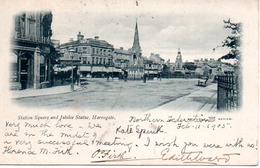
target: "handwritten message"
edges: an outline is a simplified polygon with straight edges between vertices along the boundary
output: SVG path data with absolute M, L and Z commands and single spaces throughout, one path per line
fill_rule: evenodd
M 4 128 L 1 153 L 4 157 L 30 155 L 31 157 L 38 156 L 52 157 L 61 156 L 80 157 L 84 156 L 87 163 L 114 163 L 137 162 L 146 161 L 147 164 L 151 161 L 158 161 L 167 162 L 167 164 L 189 164 L 216 165 L 223 165 L 228 164 L 243 157 L 243 150 L 258 151 L 258 139 L 247 139 L 242 136 L 226 137 L 218 133 L 232 131 L 234 121 L 230 118 L 211 116 L 205 116 L 202 114 L 184 115 L 168 115 L 159 117 L 149 113 L 137 115 L 129 115 L 119 120 L 116 115 L 24 115 L 20 115 L 15 119 L 11 120 L 5 119 Z

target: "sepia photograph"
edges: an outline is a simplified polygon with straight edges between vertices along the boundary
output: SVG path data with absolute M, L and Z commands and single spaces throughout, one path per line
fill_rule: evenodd
M 0 66 L 3 73 L 1 84 L 1 119 L 0 164 L 45 165 L 53 164 L 58 165 L 191 165 L 258 165 L 259 62 L 258 16 L 259 0 L 218 1 L 160 0 L 151 1 L 145 0 L 102 0 L 98 1 L 84 0 L 59 0 L 55 1 L 43 0 L 35 2 L 30 0 L 18 2 L 4 2 L 2 7 L 3 15 L 1 31 L 2 37 L 0 48 L 4 58 Z

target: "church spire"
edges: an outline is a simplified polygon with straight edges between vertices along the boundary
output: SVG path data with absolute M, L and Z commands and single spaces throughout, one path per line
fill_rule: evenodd
M 137 18 L 136 19 L 136 23 L 134 37 L 133 45 L 132 50 L 136 53 L 141 53 L 141 49 L 139 39 L 138 29 Z

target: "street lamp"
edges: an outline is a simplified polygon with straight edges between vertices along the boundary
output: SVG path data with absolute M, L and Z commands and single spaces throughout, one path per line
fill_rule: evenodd
M 78 65 L 78 70 L 79 80 L 78 83 L 79 81 L 78 86 L 81 87 L 81 77 L 80 68 L 82 56 L 82 54 L 81 52 L 81 57 L 80 61 Z
M 115 57 L 111 56 L 111 60 L 112 70 L 112 79 L 113 81 L 114 74 L 113 69 L 114 71 L 114 58 Z
M 71 87 L 71 92 L 75 91 L 74 90 L 74 85 L 73 76 L 74 78 L 73 73 L 73 59 L 75 50 L 74 50 L 72 47 L 69 51 L 71 59 L 71 85 L 70 89 Z

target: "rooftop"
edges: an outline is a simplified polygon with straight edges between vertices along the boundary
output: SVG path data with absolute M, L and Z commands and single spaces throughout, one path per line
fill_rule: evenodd
M 100 47 L 113 48 L 113 45 L 108 43 L 108 42 L 104 40 L 100 40 L 96 38 L 88 38 L 86 39 L 78 40 L 67 42 L 69 43 L 64 43 L 59 46 L 64 47 L 71 45 L 72 46 L 84 45 L 95 46 Z

